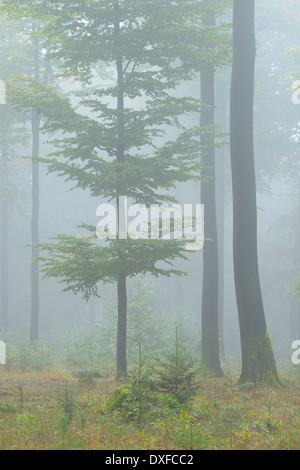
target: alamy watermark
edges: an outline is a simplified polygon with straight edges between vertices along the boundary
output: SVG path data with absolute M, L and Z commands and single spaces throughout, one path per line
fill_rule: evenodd
M 300 363 L 300 340 L 295 340 L 292 344 L 292 349 L 295 349 L 295 351 L 292 355 L 292 363 L 295 365 L 299 365 Z
M 97 217 L 101 217 L 96 229 L 97 237 L 101 240 L 114 239 L 118 238 L 122 240 L 182 240 L 186 242 L 185 249 L 191 251 L 197 251 L 202 249 L 204 244 L 204 205 L 200 204 L 173 204 L 169 206 L 166 204 L 152 204 L 149 209 L 145 205 L 139 204 L 133 204 L 128 207 L 128 199 L 126 196 L 118 197 L 118 209 L 111 203 L 99 205 L 96 212 Z
M 0 104 L 6 104 L 6 85 L 4 81 L 0 80 Z
M 297 105 L 300 104 L 300 80 L 297 80 L 293 82 L 291 88 L 292 86 L 292 90 L 294 90 L 292 96 L 292 100 L 293 104 Z
M 2 341 L 0 339 L 0 365 L 5 365 L 6 363 L 6 344 Z

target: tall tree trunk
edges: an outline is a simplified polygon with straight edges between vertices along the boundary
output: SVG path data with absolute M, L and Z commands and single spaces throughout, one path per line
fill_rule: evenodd
M 224 233 L 225 211 L 225 162 L 226 154 L 225 147 L 223 147 L 217 151 L 216 158 L 216 208 L 217 218 L 218 240 L 218 263 L 219 285 L 218 284 L 219 294 L 218 302 L 219 306 L 218 308 L 219 314 L 219 337 L 220 353 L 223 358 L 225 357 L 224 330 Z M 226 87 L 225 82 L 221 81 L 217 87 L 217 110 L 216 122 L 224 131 L 226 127 Z
M 39 157 L 40 145 L 40 128 L 41 116 L 38 110 L 33 110 L 32 113 L 32 192 L 32 214 L 31 225 L 32 245 L 39 244 L 39 164 L 35 159 Z M 31 333 L 30 331 L 31 342 L 37 341 L 39 337 L 39 263 L 34 261 L 39 255 L 39 251 L 38 247 L 34 246 L 32 248 L 31 273 Z M 35 38 L 33 46 L 34 48 L 34 57 L 35 79 L 39 81 L 40 77 L 39 48 L 39 43 L 38 38 Z M 36 31 L 37 29 L 34 25 L 32 30 Z
M 296 218 L 295 237 L 293 255 L 293 276 L 296 277 L 299 271 L 300 267 L 300 183 L 298 186 L 298 190 L 297 213 Z M 290 315 L 290 338 L 292 341 L 296 340 L 300 338 L 300 303 L 298 298 L 291 296 Z
M 126 196 L 121 180 L 122 168 L 125 158 L 124 135 L 124 81 L 123 62 L 121 49 L 122 47 L 120 33 L 120 21 L 118 16 L 119 5 L 117 1 L 114 6 L 116 15 L 114 26 L 115 40 L 115 45 L 117 49 L 117 58 L 116 62 L 117 72 L 118 94 L 117 101 L 117 110 L 118 114 L 117 118 L 118 136 L 117 161 L 119 165 L 118 169 L 119 177 L 117 192 L 118 196 Z M 116 379 L 127 377 L 127 343 L 126 339 L 127 333 L 127 294 L 126 275 L 121 273 L 117 282 L 118 312 L 117 345 L 117 370 Z M 123 215 L 125 215 L 122 207 L 120 207 L 120 198 L 117 198 L 118 230 L 119 236 L 126 231 Z
M 0 223 L 1 231 L 1 286 L 0 299 L 1 297 L 0 311 L 1 331 L 6 334 L 8 327 L 8 199 L 4 193 L 1 203 Z M 8 166 L 7 143 L 7 132 L 4 127 L 1 133 L 1 176 L 6 184 L 8 178 Z M 5 105 L 1 105 L 3 109 L 3 122 L 5 127 Z
M 233 241 L 234 275 L 237 304 L 240 328 L 242 359 L 242 370 L 239 382 L 260 382 L 279 383 L 272 347 L 267 331 L 259 276 L 257 246 L 257 211 L 253 129 L 254 72 L 255 68 L 255 0 L 244 1 L 234 0 L 233 11 L 233 62 L 231 92 L 231 153 L 233 200 Z
M 118 316 L 117 339 L 117 373 L 116 378 L 118 379 L 123 378 L 127 376 L 127 293 L 126 278 L 125 274 L 121 274 L 118 281 L 117 285 L 118 303 Z
M 94 335 L 95 333 L 96 315 L 96 299 L 94 295 L 90 300 L 89 307 L 89 326 L 90 334 Z
M 201 203 L 204 204 L 205 210 L 204 223 L 205 237 L 213 240 L 211 241 L 206 241 L 203 250 L 203 275 L 202 298 L 202 319 L 201 358 L 201 369 L 203 375 L 219 377 L 223 375 L 220 364 L 219 345 L 218 316 L 218 242 L 216 212 L 215 175 L 215 152 L 214 139 L 208 138 L 202 140 L 206 146 L 204 164 L 211 169 L 206 170 L 206 176 L 211 179 L 207 182 L 201 182 Z M 214 125 L 214 121 L 215 113 L 214 109 L 215 103 L 215 76 L 214 65 L 206 67 L 208 68 L 201 73 L 201 101 L 210 107 L 201 112 L 201 126 Z M 214 27 L 216 23 L 214 12 L 211 12 L 209 19 L 205 22 L 207 27 Z

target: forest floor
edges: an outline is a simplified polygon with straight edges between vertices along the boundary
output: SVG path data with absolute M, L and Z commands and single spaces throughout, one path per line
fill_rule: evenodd
M 106 404 L 114 389 L 122 384 L 111 378 L 95 379 L 87 383 L 73 379 L 69 371 L 59 370 L 45 372 L 19 373 L 1 369 L 0 374 L 0 450 L 82 450 L 191 450 L 195 449 L 272 450 L 300 450 L 300 384 L 299 371 L 294 372 L 283 371 L 281 375 L 284 387 L 269 389 L 262 387 L 255 388 L 250 385 L 243 387 L 236 386 L 236 377 L 230 376 L 223 379 L 200 379 L 199 387 L 192 402 L 175 410 L 162 406 L 152 407 L 151 412 L 145 413 L 142 424 L 138 424 L 135 419 L 119 411 L 113 412 L 107 410 Z

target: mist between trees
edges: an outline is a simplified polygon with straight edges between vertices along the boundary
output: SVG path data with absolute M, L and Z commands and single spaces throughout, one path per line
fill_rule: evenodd
M 291 343 L 300 338 L 299 309 L 300 224 L 299 133 L 299 8 L 295 1 L 255 2 L 216 0 L 146 1 L 142 0 L 67 2 L 63 1 L 1 1 L 0 40 L 1 67 L 0 100 L 1 293 L 0 298 L 1 337 L 17 362 L 18 350 L 40 344 L 42 357 L 49 346 L 57 361 L 63 358 L 72 367 L 104 369 L 118 378 L 127 377 L 129 364 L 137 358 L 139 342 L 146 351 L 159 353 L 173 337 L 176 326 L 199 362 L 202 377 L 223 377 L 225 360 L 240 361 L 240 382 L 280 383 L 276 363 L 291 362 Z M 149 208 L 167 209 L 167 234 L 150 228 Z M 190 228 L 183 223 L 186 207 L 205 208 L 194 214 L 190 210 Z M 127 198 L 132 203 L 128 213 L 121 208 Z

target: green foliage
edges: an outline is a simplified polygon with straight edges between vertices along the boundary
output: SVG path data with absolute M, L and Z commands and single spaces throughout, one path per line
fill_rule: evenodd
M 151 404 L 151 416 L 155 415 L 160 416 L 165 412 L 169 413 L 173 411 L 177 412 L 181 410 L 181 406 L 180 404 L 174 395 L 158 392 L 160 391 L 151 391 L 149 396 L 149 400 Z
M 151 363 L 150 357 L 142 355 L 141 348 L 139 344 L 139 356 L 137 364 L 130 369 L 128 378 L 130 383 L 116 388 L 106 404 L 106 409 L 110 411 L 119 411 L 124 414 L 128 418 L 133 418 L 136 423 L 140 425 L 144 423 L 146 419 L 152 419 L 165 412 L 169 413 L 172 411 L 180 410 L 180 405 L 175 395 L 163 393 L 157 390 L 153 376 L 153 367 Z
M 43 160 L 49 169 L 76 182 L 77 187 L 88 188 L 94 196 L 117 197 L 117 188 L 126 188 L 126 195 L 139 203 L 160 202 L 169 199 L 158 192 L 159 188 L 171 189 L 176 181 L 186 181 L 193 177 L 199 178 L 200 128 L 185 129 L 179 118 L 190 113 L 200 113 L 200 102 L 190 97 L 176 97 L 171 93 L 181 82 L 191 79 L 200 62 L 208 51 L 202 39 L 208 35 L 207 28 L 202 28 L 203 8 L 199 9 L 199 2 L 191 2 L 187 10 L 184 1 L 172 2 L 149 2 L 134 0 L 113 5 L 110 1 L 85 3 L 77 2 L 73 5 L 64 5 L 65 15 L 61 15 L 61 2 L 36 1 L 34 7 L 28 2 L 22 2 L 21 16 L 37 17 L 40 13 L 45 15 L 45 22 L 42 26 L 40 36 L 50 51 L 49 57 L 57 60 L 63 76 L 76 78 L 84 86 L 79 95 L 83 106 L 91 111 L 89 117 L 80 113 L 65 99 L 58 95 L 54 88 L 44 86 L 29 78 L 17 79 L 10 93 L 11 100 L 19 109 L 37 107 L 43 116 L 45 132 L 63 131 L 63 140 L 55 139 L 56 151 Z M 128 107 L 117 109 L 106 104 L 106 98 L 111 97 L 114 101 L 120 90 L 120 82 L 110 79 L 110 85 L 91 86 L 90 82 L 98 67 L 104 64 L 116 70 L 118 61 L 122 61 L 122 92 L 128 100 Z M 216 41 L 220 46 L 214 59 L 209 56 L 208 61 L 223 62 L 219 57 L 225 54 L 223 48 L 228 32 L 222 23 L 219 31 L 209 34 L 209 42 Z M 180 131 L 177 139 L 166 142 L 158 148 L 155 141 L 166 133 L 161 129 L 172 126 Z M 8 17 L 20 14 L 16 3 L 8 0 L 3 3 L 3 10 Z M 121 142 L 126 155 L 122 162 L 116 157 Z M 144 97 L 145 102 L 141 109 L 137 101 Z M 152 150 L 145 153 L 145 145 Z M 87 36 L 86 27 L 90 30 Z
M 106 403 L 105 409 L 110 412 L 118 412 L 121 416 L 127 420 L 129 418 L 134 421 L 139 425 L 160 420 L 164 416 L 168 416 L 174 413 L 180 412 L 180 405 L 178 401 L 173 395 L 151 390 L 148 383 L 138 391 L 129 385 L 122 385 L 116 388 L 111 396 Z
M 25 411 L 16 415 L 16 423 L 15 428 L 17 437 L 19 440 L 26 439 L 30 440 L 38 437 L 40 440 L 43 436 L 45 431 L 43 427 L 43 423 L 39 419 L 39 415 L 37 412 Z
M 80 84 L 80 92 L 70 93 L 71 99 L 62 96 L 57 90 L 26 77 L 15 77 L 10 81 L 9 96 L 11 104 L 18 110 L 38 109 L 43 121 L 43 132 L 51 136 L 54 151 L 41 160 L 49 172 L 53 172 L 73 183 L 74 187 L 89 191 L 92 196 L 110 201 L 125 195 L 136 203 L 148 205 L 177 201 L 171 192 L 177 184 L 201 180 L 203 166 L 201 158 L 206 149 L 206 142 L 219 144 L 222 134 L 216 126 L 201 127 L 188 124 L 193 116 L 197 118 L 204 105 L 189 92 L 183 93 L 178 90 L 182 84 L 191 84 L 201 69 L 228 63 L 230 51 L 230 25 L 220 22 L 216 28 L 208 28 L 205 23 L 209 8 L 215 8 L 216 14 L 221 15 L 229 4 L 224 0 L 217 0 L 205 4 L 197 0 L 187 1 L 152 0 L 100 1 L 96 0 L 68 2 L 43 0 L 21 1 L 3 0 L 0 10 L 9 20 L 21 17 L 38 20 L 40 31 L 29 34 L 31 38 L 39 38 L 41 48 L 48 51 L 45 58 L 51 59 L 56 77 L 60 78 L 62 84 L 69 80 Z M 75 236 L 60 234 L 49 242 L 36 246 L 47 255 L 38 257 L 45 278 L 54 278 L 65 285 L 63 290 L 82 295 L 87 300 L 98 293 L 99 284 L 115 283 L 122 277 L 129 278 L 148 273 L 153 276 L 184 275 L 173 266 L 176 259 L 187 260 L 184 242 L 159 240 L 111 240 L 101 243 L 97 240 L 94 227 L 83 226 L 93 236 Z M 102 73 L 104 66 L 108 73 Z
M 69 431 L 70 427 L 75 416 L 76 410 L 77 409 L 76 404 L 76 395 L 73 389 L 66 383 L 60 390 L 57 398 L 57 402 L 59 407 L 61 411 L 57 416 L 57 423 L 58 427 L 62 434 L 64 440 Z
M 25 340 L 21 340 L 17 345 L 8 344 L 7 353 L 7 362 L 9 367 L 18 369 L 22 372 L 35 371 L 42 371 L 48 369 L 54 365 L 54 358 L 52 353 L 47 343 L 41 340 L 34 343 L 33 344 Z
M 202 423 L 198 421 L 196 417 L 190 414 L 186 411 L 182 410 L 179 415 L 177 415 L 171 428 L 170 434 L 175 445 L 183 449 L 188 450 L 202 450 L 207 448 L 209 443 L 209 435 Z
M 156 362 L 155 371 L 157 375 L 157 384 L 160 389 L 168 393 L 173 394 L 180 403 L 184 403 L 190 399 L 197 389 L 197 385 L 195 381 L 197 370 L 196 366 L 197 362 L 186 349 L 184 341 L 179 336 L 176 328 L 176 336 L 170 347 L 164 350 L 160 356 L 161 357 L 156 357 Z
M 76 368 L 80 370 L 95 370 L 100 366 L 101 362 L 101 345 L 100 341 L 98 337 L 87 332 L 79 332 L 69 339 L 67 343 L 67 348 L 64 354 L 64 360 L 69 368 Z
M 125 400 L 129 401 L 128 399 L 132 394 L 131 390 L 129 386 L 124 384 L 114 389 L 112 394 L 111 396 L 106 403 L 105 408 L 110 411 L 113 411 L 121 409 Z
M 269 429 L 271 429 L 273 425 L 272 421 L 273 413 L 275 408 L 276 400 L 275 401 L 276 396 L 274 392 L 270 392 L 266 397 L 265 402 L 265 407 L 267 415 L 267 425 Z
M 138 344 L 142 343 L 144 353 L 149 354 L 157 353 L 161 350 L 171 328 L 168 321 L 159 312 L 159 306 L 155 298 L 152 280 L 142 275 L 135 277 L 129 287 L 128 305 L 127 338 L 127 347 L 129 362 L 133 363 L 137 361 L 138 353 Z M 96 327 L 96 334 L 101 342 L 101 348 L 106 360 L 115 356 L 115 339 L 116 333 L 117 311 L 115 304 L 103 303 L 103 316 L 100 323 Z
M 187 259 L 183 241 L 167 240 L 110 240 L 107 247 L 101 246 L 96 239 L 96 234 L 92 237 L 86 238 L 64 235 L 59 235 L 54 238 L 54 242 L 39 245 L 40 249 L 48 253 L 47 257 L 39 256 L 39 260 L 44 264 L 41 270 L 44 274 L 44 278 L 58 278 L 60 283 L 65 283 L 66 287 L 62 291 L 70 291 L 75 294 L 81 293 L 87 301 L 93 294 L 97 296 L 100 280 L 103 284 L 116 282 L 122 273 L 129 277 L 149 273 L 156 277 L 160 275 L 169 277 L 173 275 L 183 275 L 183 272 L 173 268 L 173 263 L 176 258 Z M 164 265 L 156 266 L 160 260 Z M 88 227 L 95 232 L 94 228 Z
M 75 183 L 75 187 L 89 190 L 92 195 L 110 200 L 124 194 L 143 204 L 159 203 L 176 200 L 167 191 L 173 189 L 177 182 L 186 182 L 192 179 L 199 180 L 202 166 L 200 136 L 207 133 L 214 138 L 219 137 L 216 128 L 186 127 L 183 123 L 187 115 L 199 115 L 202 105 L 198 100 L 190 96 L 179 96 L 175 91 L 180 84 L 194 79 L 194 75 L 206 61 L 220 64 L 226 61 L 225 44 L 229 44 L 229 27 L 222 23 L 216 30 L 209 31 L 202 24 L 206 13 L 202 3 L 191 1 L 188 9 L 184 0 L 174 2 L 134 0 L 123 2 L 97 1 L 65 3 L 42 0 L 21 3 L 5 0 L 0 8 L 10 20 L 20 16 L 42 20 L 40 33 L 34 33 L 34 38 L 38 35 L 61 77 L 76 79 L 83 87 L 77 97 L 80 106 L 75 107 L 70 100 L 58 94 L 54 87 L 47 87 L 34 80 L 19 77 L 11 81 L 10 100 L 19 109 L 31 109 L 38 106 L 43 119 L 43 132 L 56 135 L 53 143 L 55 151 L 42 160 L 50 172 L 54 172 Z M 41 249 L 47 252 L 47 257 L 40 257 L 45 277 L 54 277 L 67 285 L 66 289 L 76 294 L 81 293 L 86 299 L 97 292 L 97 283 L 115 282 L 122 273 L 129 277 L 148 272 L 153 276 L 181 274 L 170 266 L 177 257 L 185 259 L 183 244 L 158 241 L 111 241 L 105 248 L 95 243 L 95 237 L 77 237 L 59 235 L 50 243 L 41 245 Z M 208 34 L 210 42 L 218 43 L 212 58 L 203 40 Z M 112 73 L 106 84 L 101 79 L 103 66 Z M 214 2 L 218 14 L 226 8 L 228 2 Z M 166 261 L 166 269 L 156 267 L 159 261 Z M 171 128 L 174 140 L 167 140 L 167 133 Z
M 179 449 L 240 450 L 299 450 L 299 412 L 298 408 L 299 378 L 297 372 L 286 371 L 286 386 L 270 394 L 269 390 L 252 388 L 245 391 L 243 386 L 236 387 L 237 373 L 232 381 L 203 379 L 201 386 L 201 395 L 197 394 L 186 406 L 181 405 L 171 395 L 152 390 L 149 396 L 149 410 L 144 417 L 143 427 L 136 420 L 137 402 L 133 400 L 130 384 L 123 384 L 115 395 L 119 397 L 120 391 L 124 390 L 123 406 L 108 409 L 105 405 L 114 385 L 114 379 L 99 382 L 96 389 L 88 392 L 83 388 L 73 386 L 68 374 L 60 370 L 59 373 L 42 374 L 32 373 L 23 377 L 26 398 L 22 411 L 17 411 L 20 407 L 16 384 L 20 379 L 20 372 L 0 373 L 0 448 L 4 450 L 51 450 L 81 449 L 86 450 L 128 450 L 171 449 L 175 447 Z
M 31 73 L 33 64 L 30 55 L 30 46 L 25 41 L 25 36 L 26 21 L 22 20 L 10 23 L 7 23 L 4 18 L 0 18 L 0 52 L 1 70 L 0 79 L 5 82 L 6 88 L 6 104 L 0 104 L 0 139 L 1 157 L 2 161 L 0 169 L 0 201 L 9 201 L 12 206 L 19 206 L 24 196 L 16 183 L 16 176 L 18 169 L 17 161 L 17 156 L 23 155 L 24 150 L 24 146 L 28 141 L 28 135 L 26 124 L 28 117 L 24 111 L 17 110 L 9 104 L 8 91 L 10 77 L 14 74 L 19 74 L 21 75 Z M 10 177 L 12 170 L 14 170 L 14 178 Z M 4 163 L 9 161 L 9 165 Z
M 139 346 L 139 356 L 138 363 L 130 369 L 129 376 L 129 385 L 122 385 L 114 390 L 112 395 L 106 404 L 106 408 L 111 411 L 118 410 L 123 412 L 128 417 L 134 418 L 140 425 L 144 420 L 146 414 L 149 409 L 150 405 L 149 399 L 151 392 L 150 384 L 152 380 L 152 369 L 148 357 L 143 357 L 142 354 L 140 344 Z
M 78 383 L 79 387 L 91 389 L 94 389 L 96 385 L 95 382 L 94 378 L 92 374 L 89 374 L 84 377 L 81 377 L 78 381 Z
M 133 280 L 132 289 L 132 295 L 128 300 L 128 337 L 127 346 L 129 359 L 132 365 L 137 360 L 138 354 L 138 343 L 143 344 L 143 351 L 148 354 L 158 353 L 161 349 L 170 329 L 165 319 L 157 313 L 158 306 L 153 297 L 154 295 L 151 281 L 142 275 L 137 277 Z M 83 332 L 78 332 L 68 339 L 67 343 L 67 347 L 63 354 L 63 362 L 68 368 L 80 370 L 98 370 L 102 373 L 107 374 L 111 373 L 115 356 L 115 343 L 117 314 L 115 306 L 112 306 L 105 303 L 103 306 L 103 316 L 100 322 L 95 327 L 95 333 Z
M 159 307 L 158 302 L 154 298 L 153 284 L 143 276 L 137 276 L 134 280 L 132 288 L 133 292 L 132 296 L 129 300 L 128 305 L 128 352 L 131 359 L 136 358 L 139 344 L 143 345 L 143 351 L 147 354 L 153 354 L 161 350 L 165 338 L 168 331 L 168 323 L 165 318 L 159 315 Z
M 139 350 L 138 361 L 137 365 L 130 370 L 129 375 L 129 379 L 134 400 L 137 404 L 136 418 L 138 423 L 142 423 L 144 419 L 146 413 L 149 408 L 150 384 L 152 380 L 153 369 L 151 365 L 147 356 L 142 356 L 141 346 L 139 342 Z

